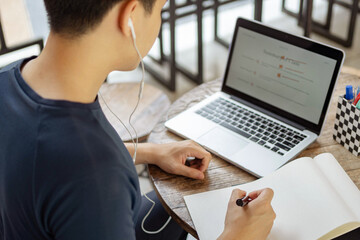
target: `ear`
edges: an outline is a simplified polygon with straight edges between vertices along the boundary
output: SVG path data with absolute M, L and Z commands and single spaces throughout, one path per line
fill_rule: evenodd
M 132 1 L 124 1 L 120 8 L 118 19 L 119 28 L 123 35 L 127 36 L 125 37 L 130 37 L 132 34 L 131 29 L 129 25 L 129 20 L 131 19 L 134 23 L 135 15 L 135 11 L 138 6 L 139 8 L 139 3 L 140 2 L 131 0 Z

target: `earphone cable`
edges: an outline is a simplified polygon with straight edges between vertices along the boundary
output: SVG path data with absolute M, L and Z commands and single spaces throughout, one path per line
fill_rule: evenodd
M 136 105 L 133 111 L 130 115 L 129 120 L 129 124 L 135 133 L 136 139 L 136 143 L 134 147 L 134 151 L 133 160 L 135 164 L 137 151 L 138 143 L 138 137 L 136 129 L 134 127 L 131 122 L 133 116 L 138 107 L 139 104 L 142 97 L 142 96 L 144 85 L 145 72 L 145 68 L 142 56 L 140 52 L 137 47 L 136 40 L 136 38 L 133 38 L 134 46 L 137 53 L 140 59 L 142 70 L 142 78 L 140 84 L 140 88 L 138 96 L 138 100 Z
M 135 146 L 135 143 L 131 133 L 124 123 L 122 121 L 112 110 L 108 105 L 103 96 L 102 95 L 101 91 L 99 89 L 99 94 L 102 100 L 107 108 L 112 114 L 114 116 L 115 116 L 122 125 L 126 130 L 127 132 L 130 136 L 132 142 Z
M 116 117 L 126 130 L 129 134 L 131 139 L 134 146 L 134 150 L 133 161 L 135 165 L 138 143 L 138 136 L 137 132 L 135 128 L 132 124 L 131 121 L 133 116 L 137 109 L 142 98 L 143 91 L 144 87 L 145 69 L 145 68 L 142 56 L 140 52 L 137 47 L 136 41 L 136 37 L 133 25 L 131 19 L 129 21 L 129 25 L 131 29 L 132 33 L 134 46 L 137 53 L 140 59 L 142 70 L 142 78 L 140 83 L 140 87 L 139 91 L 138 98 L 136 105 L 134 109 L 130 115 L 128 121 L 130 126 L 134 132 L 135 134 L 136 141 L 135 142 L 133 137 L 131 133 L 124 123 L 121 120 L 111 109 L 106 102 L 101 93 L 99 90 L 99 94 L 106 106 L 112 114 Z M 157 234 L 159 233 L 167 226 L 171 219 L 171 217 L 169 217 L 165 224 L 159 229 L 156 231 L 149 231 L 144 228 L 144 225 L 145 221 L 150 214 L 153 209 L 155 205 L 155 202 L 148 197 L 145 192 L 144 196 L 152 203 L 152 206 L 146 215 L 143 219 L 141 225 L 142 230 L 146 233 L 149 234 Z
M 146 233 L 149 234 L 157 234 L 161 232 L 161 231 L 165 229 L 165 228 L 169 223 L 171 219 L 171 217 L 168 218 L 168 219 L 162 227 L 156 231 L 150 231 L 146 230 L 144 226 L 145 222 L 145 221 L 150 214 L 153 209 L 155 205 L 155 202 L 151 199 L 145 194 L 144 195 L 152 204 L 151 208 L 150 209 L 143 219 L 141 225 L 142 230 Z
M 129 123 L 136 135 L 136 141 L 135 150 L 133 158 L 135 164 L 137 150 L 138 142 L 138 138 L 137 133 L 135 129 L 131 123 L 131 118 L 132 120 L 133 115 L 138 107 L 140 100 L 141 100 L 144 86 L 145 70 L 145 68 L 142 55 L 141 54 L 137 47 L 135 34 L 133 32 L 133 40 L 135 49 L 140 59 L 142 70 L 142 76 L 138 98 L 137 104 L 136 105 L 134 109 L 129 118 Z M 142 230 L 146 233 L 149 234 L 157 234 L 161 232 L 167 226 L 171 219 L 171 217 L 169 217 L 165 224 L 159 229 L 156 231 L 149 231 L 145 229 L 144 225 L 145 221 L 150 214 L 155 205 L 155 202 L 148 197 L 146 193 L 144 195 L 152 204 L 152 206 L 146 215 L 143 219 L 141 225 Z M 131 30 L 134 31 L 134 29 Z

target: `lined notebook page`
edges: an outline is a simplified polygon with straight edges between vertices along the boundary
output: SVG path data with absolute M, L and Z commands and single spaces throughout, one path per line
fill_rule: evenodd
M 273 228 L 268 239 L 285 240 L 306 240 L 319 238 L 333 229 L 348 222 L 356 221 L 360 221 L 352 212 L 352 211 L 330 184 L 330 181 L 326 179 L 324 172 L 327 172 L 328 166 L 331 166 L 329 170 L 335 176 L 340 176 L 344 171 L 340 166 L 335 164 L 336 159 L 325 156 L 321 158 L 321 164 L 322 170 L 320 170 L 311 158 L 301 158 L 289 163 L 272 174 L 256 181 L 234 187 L 217 190 L 188 196 L 184 197 L 186 204 L 188 208 L 196 229 L 201 240 L 212 240 L 217 238 L 223 231 L 227 204 L 233 188 L 239 188 L 246 191 L 251 191 L 267 187 L 273 188 L 275 194 L 272 203 L 272 205 L 277 215 Z M 348 196 L 355 196 L 359 197 L 360 193 L 354 184 L 350 182 L 355 188 L 350 188 Z

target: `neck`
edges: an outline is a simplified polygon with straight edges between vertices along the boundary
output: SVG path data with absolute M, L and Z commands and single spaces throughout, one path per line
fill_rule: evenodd
M 105 55 L 107 51 L 99 51 L 100 47 L 95 45 L 100 43 L 94 39 L 82 39 L 74 41 L 65 39 L 50 33 L 46 46 L 39 57 L 28 63 L 23 68 L 22 73 L 25 80 L 30 86 L 35 91 L 44 98 L 58 100 L 65 100 L 84 103 L 90 103 L 94 101 L 101 85 L 109 73 L 113 69 L 111 65 L 111 59 Z M 93 38 L 96 36 L 89 36 L 86 38 Z

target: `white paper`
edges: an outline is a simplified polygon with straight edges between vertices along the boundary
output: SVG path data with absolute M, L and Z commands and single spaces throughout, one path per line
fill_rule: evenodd
M 357 187 L 346 173 L 345 171 L 339 171 L 339 168 L 343 168 L 341 166 L 332 154 L 326 153 L 321 154 L 314 158 L 317 165 L 318 165 L 319 169 L 324 169 L 323 173 L 326 177 L 330 184 L 348 206 L 356 219 L 360 219 L 360 194 L 355 194 L 359 191 Z M 328 161 L 331 157 L 334 161 Z

